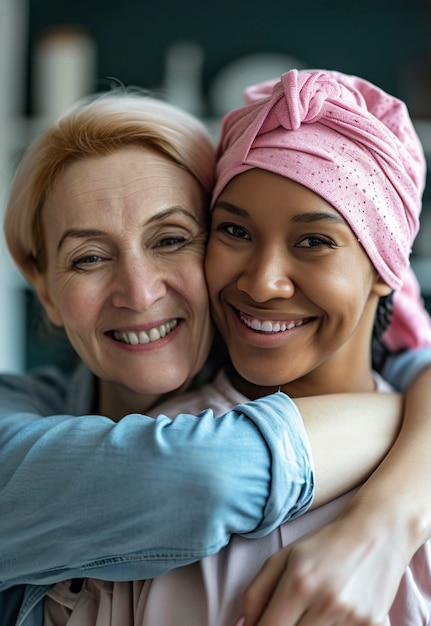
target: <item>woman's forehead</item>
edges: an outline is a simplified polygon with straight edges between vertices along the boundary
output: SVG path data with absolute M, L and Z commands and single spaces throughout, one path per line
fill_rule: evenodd
M 75 217 L 77 212 L 84 215 L 92 210 L 101 211 L 127 205 L 151 212 L 159 210 L 160 205 L 184 205 L 194 210 L 200 210 L 200 189 L 196 180 L 184 170 L 162 154 L 150 149 L 134 147 L 120 150 L 108 155 L 87 158 L 71 163 L 59 177 L 45 204 L 45 213 L 52 213 L 58 217 Z

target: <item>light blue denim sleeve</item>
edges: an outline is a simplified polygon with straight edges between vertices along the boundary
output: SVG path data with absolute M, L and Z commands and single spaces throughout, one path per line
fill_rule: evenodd
M 42 417 L 62 403 L 61 385 L 51 394 L 44 393 L 58 382 L 55 378 L 31 379 L 27 378 L 0 377 L 0 590 L 19 583 L 45 584 L 72 577 L 89 576 L 114 580 L 127 580 L 152 577 L 220 550 L 234 533 L 256 535 L 268 533 L 280 523 L 305 510 L 311 502 L 314 490 L 312 461 L 305 430 L 295 404 L 281 392 L 238 407 L 215 420 L 210 410 L 197 416 L 182 414 L 173 421 L 162 415 L 155 419 L 142 415 L 128 415 L 118 423 L 97 415 L 74 416 L 59 414 Z
M 396 389 L 401 392 L 405 392 L 415 377 L 427 367 L 431 366 L 431 347 L 426 347 L 418 349 L 408 350 L 395 354 L 389 356 L 382 371 L 382 376 Z

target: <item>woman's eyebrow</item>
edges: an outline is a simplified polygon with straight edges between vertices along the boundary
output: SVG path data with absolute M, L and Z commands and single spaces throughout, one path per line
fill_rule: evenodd
M 152 217 L 147 220 L 147 224 L 153 223 L 159 221 L 176 214 L 182 214 L 191 219 L 197 224 L 199 225 L 200 223 L 197 217 L 190 211 L 179 206 L 173 206 L 152 216 Z
M 316 211 L 312 212 L 308 212 L 300 213 L 292 217 L 292 221 L 296 223 L 309 223 L 324 220 L 329 220 L 343 224 L 347 224 L 342 216 L 336 213 L 321 211 Z M 221 208 L 231 213 L 245 218 L 249 217 L 249 213 L 243 209 L 229 202 L 223 201 L 217 201 L 213 209 Z
M 96 229 L 74 229 L 72 228 L 65 231 L 59 241 L 57 245 L 57 253 L 61 249 L 65 241 L 69 238 L 78 238 L 78 239 L 82 238 L 95 237 L 100 236 L 104 234 L 104 232 Z
M 298 214 L 292 217 L 292 221 L 296 223 L 306 223 L 315 222 L 319 221 L 326 220 L 337 222 L 342 224 L 346 224 L 345 220 L 340 214 L 336 213 L 331 213 L 323 211 L 318 211 L 314 212 L 306 212 Z
M 103 231 L 96 229 L 77 229 L 71 228 L 64 232 L 57 245 L 57 253 L 61 249 L 65 241 L 69 238 L 75 238 L 79 239 L 102 236 L 106 233 Z M 150 224 L 164 219 L 172 215 L 179 213 L 184 215 L 193 220 L 197 225 L 201 224 L 194 214 L 181 207 L 172 207 L 154 215 L 147 220 L 146 224 Z
M 224 209 L 229 212 L 238 216 L 247 218 L 248 216 L 249 218 L 249 213 L 243 209 L 229 202 L 220 200 L 216 202 L 213 208 L 213 210 L 215 210 L 219 208 Z

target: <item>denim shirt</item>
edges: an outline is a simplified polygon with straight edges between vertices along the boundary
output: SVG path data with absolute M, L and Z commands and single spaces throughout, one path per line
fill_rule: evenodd
M 0 380 L 0 626 L 41 626 L 43 622 L 43 598 L 53 582 L 78 577 L 92 577 L 110 580 L 128 580 L 149 578 L 219 551 L 234 533 L 255 536 L 265 535 L 285 521 L 304 512 L 311 503 L 314 489 L 312 459 L 303 423 L 294 403 L 282 392 L 255 401 L 239 405 L 217 420 L 210 409 L 197 415 L 181 414 L 172 420 L 162 414 L 155 419 L 141 415 L 126 415 L 118 424 L 100 415 L 91 415 L 95 385 L 94 377 L 81 365 L 71 378 L 49 367 L 22 376 L 4 375 Z

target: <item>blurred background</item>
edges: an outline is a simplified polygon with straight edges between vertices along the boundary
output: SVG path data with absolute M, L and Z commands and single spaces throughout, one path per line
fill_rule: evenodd
M 212 4 L 196 0 L 75 0 L 68 2 L 53 0 L 0 0 L 0 207 L 2 211 L 14 168 L 26 146 L 36 133 L 82 96 L 95 91 L 104 91 L 117 84 L 141 87 L 196 114 L 207 123 L 216 141 L 221 115 L 241 103 L 242 89 L 250 83 L 273 77 L 294 67 L 328 68 L 360 75 L 406 101 L 421 139 L 431 170 L 431 0 L 338 0 L 220 1 Z M 67 368 L 71 361 L 68 349 L 60 340 L 50 341 L 39 330 L 40 314 L 34 298 L 12 265 L 1 236 L 0 243 L 0 287 L 3 295 L 0 310 L 0 322 L 3 329 L 0 353 L 0 371 L 22 372 L 38 364 L 55 360 Z M 420 233 L 415 244 L 412 261 L 421 284 L 427 308 L 431 311 L 431 187 L 429 181 L 425 191 Z

